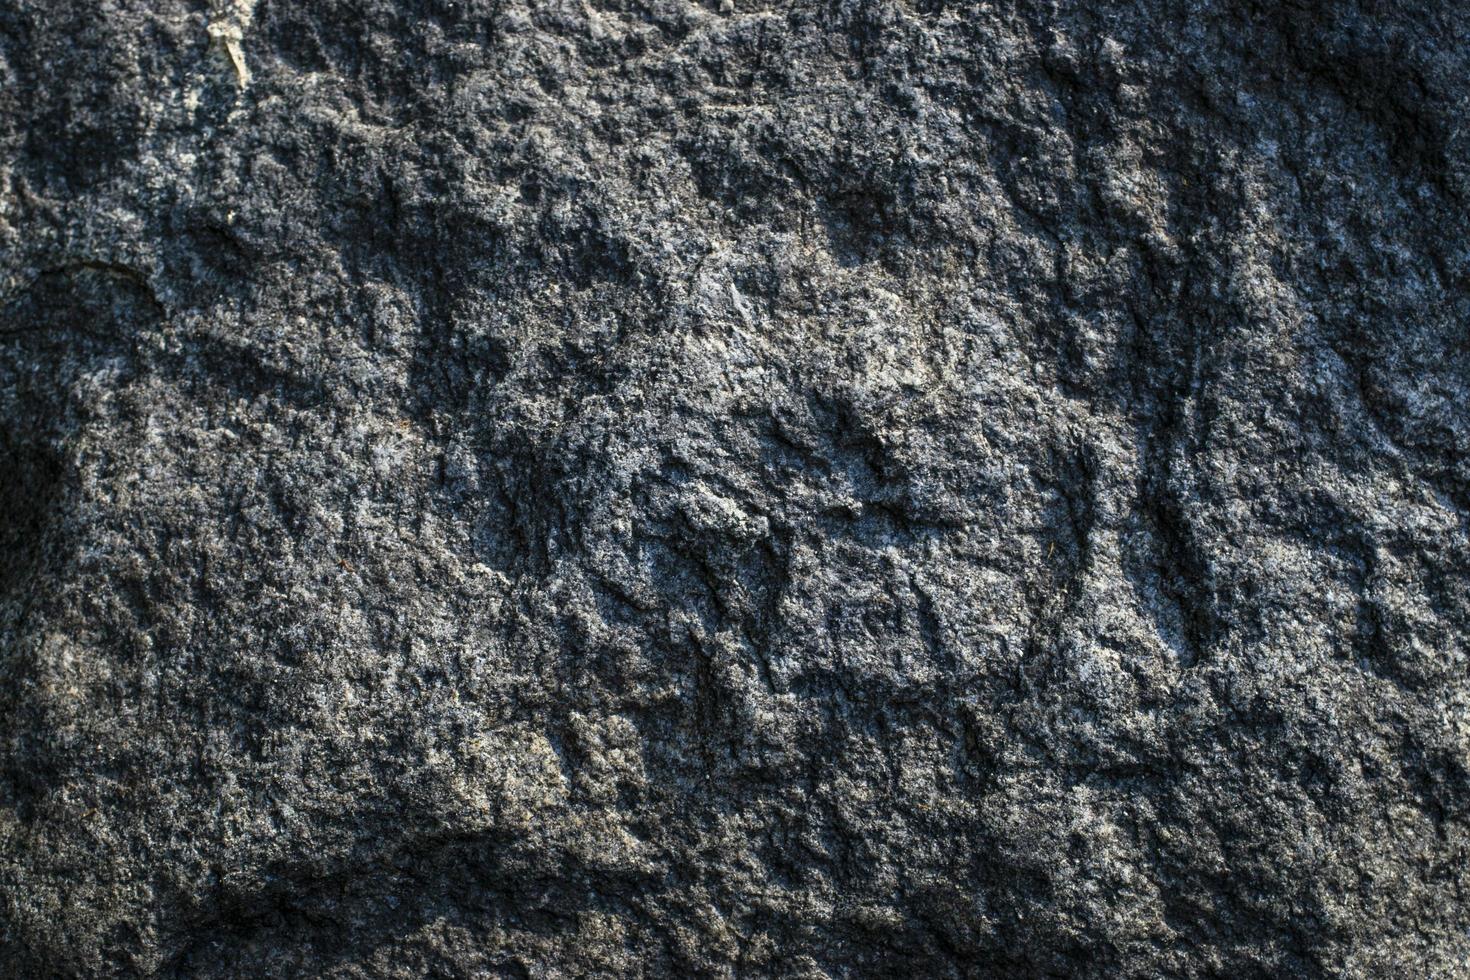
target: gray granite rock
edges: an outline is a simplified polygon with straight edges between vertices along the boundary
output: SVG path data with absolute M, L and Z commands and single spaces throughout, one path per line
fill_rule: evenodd
M 2 0 L 0 36 L 0 977 L 1470 977 L 1470 691 L 1470 7 L 1444 2 L 754 0 Z

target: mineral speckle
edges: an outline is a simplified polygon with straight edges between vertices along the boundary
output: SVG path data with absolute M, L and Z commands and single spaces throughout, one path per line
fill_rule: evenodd
M 1411 2 L 607 0 L 10 0 L 0 5 L 0 976 L 19 978 L 450 977 L 1468 977 L 1470 962 L 1470 6 Z

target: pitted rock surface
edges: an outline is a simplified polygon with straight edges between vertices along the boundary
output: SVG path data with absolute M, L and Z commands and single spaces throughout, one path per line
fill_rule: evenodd
M 4 0 L 0 29 L 0 977 L 1470 977 L 1470 6 L 1428 2 L 755 0 Z

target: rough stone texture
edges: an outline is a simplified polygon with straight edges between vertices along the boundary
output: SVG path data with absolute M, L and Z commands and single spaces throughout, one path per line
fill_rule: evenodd
M 557 0 L 2 0 L 0 36 L 0 977 L 1470 977 L 1470 210 L 1470 8 L 1455 2 L 1074 2 Z

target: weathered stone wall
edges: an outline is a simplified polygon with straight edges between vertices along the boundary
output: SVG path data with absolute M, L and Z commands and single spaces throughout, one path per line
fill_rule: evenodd
M 1470 632 L 1470 7 L 1437 2 L 686 2 L 682 0 L 0 0 L 0 975 L 7 977 L 1470 977 Z

